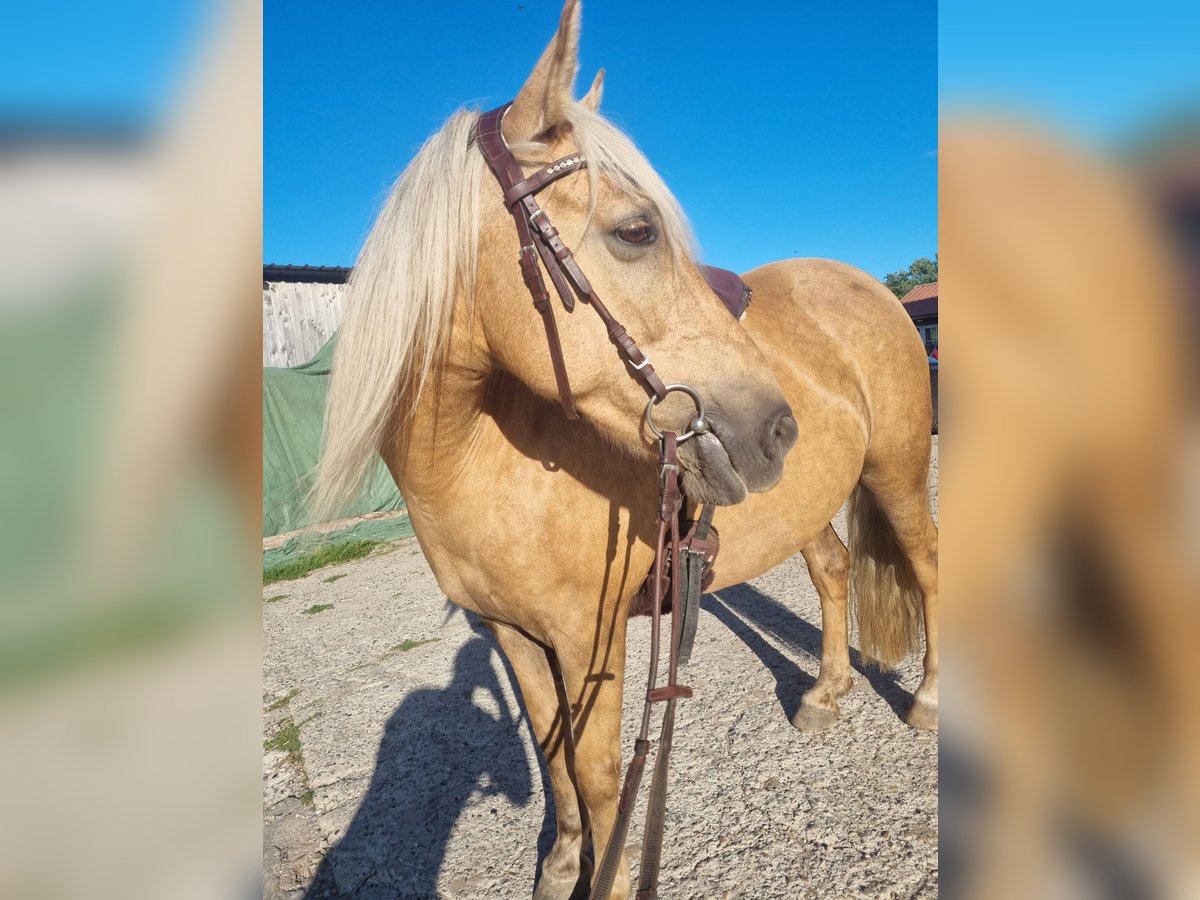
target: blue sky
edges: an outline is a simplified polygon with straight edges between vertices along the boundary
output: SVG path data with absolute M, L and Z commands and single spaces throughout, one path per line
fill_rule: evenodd
M 35 3 L 8 4 L 0 34 L 0 117 L 20 119 L 85 119 L 92 122 L 107 120 L 135 123 L 161 118 L 176 95 L 199 38 L 205 36 L 214 10 L 206 0 L 116 0 L 100 3 L 77 0 L 39 0 Z
M 732 4 L 708 2 L 585 0 L 581 83 L 603 64 L 609 71 L 605 110 L 637 139 L 689 210 L 710 261 L 737 269 L 800 253 L 848 260 L 879 276 L 936 250 L 936 107 L 939 82 L 943 104 L 1020 109 L 1101 143 L 1118 141 L 1157 117 L 1200 101 L 1200 67 L 1195 64 L 1200 7 L 1194 0 L 1142 0 L 1137 5 L 1014 0 L 998 6 L 963 0 L 904 0 Z M 460 105 L 502 103 L 516 91 L 555 27 L 557 0 L 465 0 L 454 5 L 380 1 L 354 3 L 266 0 L 264 260 L 297 263 L 351 263 L 387 188 L 426 136 Z M 100 5 L 72 0 L 14 6 L 0 37 L 0 118 L 157 120 L 173 101 L 214 10 L 209 0 L 118 0 Z
M 759 3 L 584 1 L 579 93 L 600 66 L 608 71 L 603 112 L 630 133 L 672 188 L 693 221 L 707 261 L 740 270 L 790 256 L 827 256 L 854 264 L 879 277 L 937 251 L 937 7 L 931 0 L 867 3 Z M 265 8 L 264 123 L 264 262 L 351 265 L 388 188 L 426 137 L 462 104 L 498 105 L 515 95 L 557 25 L 559 0 L 344 4 L 302 0 L 267 0 Z
M 955 0 L 941 5 L 939 24 L 939 74 L 943 109 L 948 112 L 963 108 L 1020 113 L 1102 147 L 1111 147 L 1181 110 L 1196 110 L 1200 94 L 1200 50 L 1196 49 L 1200 25 L 1200 5 L 1193 0 L 1141 0 L 1137 3 L 1098 3 L 1093 0 L 1010 0 L 1002 5 Z

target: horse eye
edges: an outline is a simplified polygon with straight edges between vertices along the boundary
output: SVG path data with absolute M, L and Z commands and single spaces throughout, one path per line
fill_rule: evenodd
M 615 234 L 622 242 L 634 245 L 638 245 L 652 243 L 656 238 L 656 233 L 650 224 L 642 220 L 637 220 L 622 224 L 615 229 Z

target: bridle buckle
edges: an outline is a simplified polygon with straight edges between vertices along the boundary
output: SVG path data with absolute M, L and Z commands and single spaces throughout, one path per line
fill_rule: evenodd
M 549 219 L 544 209 L 538 206 L 533 213 L 527 219 L 539 235 L 546 235 L 547 229 L 551 224 Z M 544 219 L 545 224 L 539 223 L 538 218 L 540 216 Z
M 632 369 L 639 372 L 651 365 L 649 357 L 643 354 L 643 358 L 641 363 L 636 363 L 629 359 L 626 360 Z
M 669 471 L 673 471 L 676 475 L 678 477 L 680 471 L 677 464 L 669 463 L 663 463 L 660 467 L 660 486 L 665 487 L 667 480 Z

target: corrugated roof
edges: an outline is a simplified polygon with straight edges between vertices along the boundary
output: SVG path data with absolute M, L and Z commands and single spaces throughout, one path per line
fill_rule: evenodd
M 902 298 L 901 302 L 906 305 L 913 302 L 930 299 L 936 299 L 938 296 L 938 283 L 937 281 L 916 286 Z
M 938 316 L 938 301 L 937 297 L 933 297 L 906 303 L 903 307 L 907 314 L 915 321 Z
M 351 271 L 351 267 L 296 265 L 265 263 L 263 267 L 263 280 L 267 282 L 288 282 L 331 283 L 340 284 L 346 281 Z

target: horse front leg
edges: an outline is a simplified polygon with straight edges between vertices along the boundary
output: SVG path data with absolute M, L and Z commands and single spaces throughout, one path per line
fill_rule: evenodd
M 534 889 L 533 900 L 568 900 L 573 894 L 580 879 L 583 844 L 583 823 L 578 795 L 571 772 L 574 745 L 569 706 L 557 675 L 553 651 L 511 626 L 490 621 L 488 625 L 508 660 L 518 681 L 530 722 L 550 774 L 557 830 L 555 843 L 543 862 L 541 875 Z
M 570 704 L 575 741 L 574 772 L 577 786 L 588 814 L 596 871 L 606 851 L 615 825 L 621 775 L 621 717 L 624 674 L 627 609 L 618 604 L 614 611 L 601 608 L 597 627 L 585 639 L 582 631 L 555 644 L 555 648 Z M 622 849 L 620 866 L 609 897 L 615 900 L 625 900 L 630 890 L 629 867 Z
M 819 730 L 833 723 L 840 715 L 839 699 L 853 687 L 848 645 L 849 557 L 846 547 L 829 524 L 814 541 L 802 550 L 812 580 L 819 594 L 822 614 L 822 656 L 817 680 L 802 697 L 801 705 L 791 720 L 794 726 L 803 731 Z

